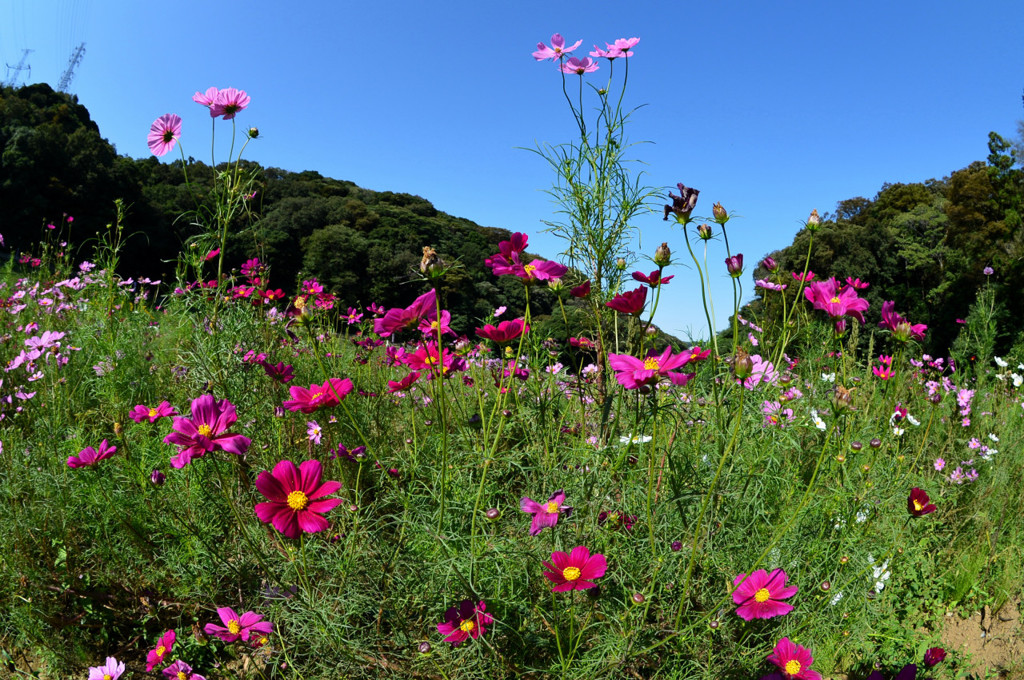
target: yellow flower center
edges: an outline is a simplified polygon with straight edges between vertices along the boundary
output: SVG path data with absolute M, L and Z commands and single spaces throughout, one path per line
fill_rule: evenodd
M 833 296 L 830 300 L 829 302 L 833 304 L 837 304 L 841 302 L 838 296 Z
M 103 680 L 112 680 L 112 676 L 109 674 L 105 673 L 103 676 Z
M 558 513 L 558 505 L 555 501 L 551 501 L 546 503 L 544 507 L 546 512 L 550 514 Z
M 567 581 L 574 581 L 580 578 L 581 572 L 579 568 L 573 567 L 568 567 L 563 570 L 563 578 Z
M 659 370 L 659 363 L 657 359 L 652 357 L 653 358 L 647 358 L 644 362 L 644 370 Z
M 179 671 L 176 675 L 177 679 L 180 680 L 189 680 L 188 677 L 184 671 Z
M 156 648 L 155 652 L 157 656 L 162 658 L 166 652 L 166 648 L 165 647 L 161 645 Z
M 762 603 L 770 599 L 770 591 L 766 588 L 762 588 L 757 591 L 754 596 L 754 600 L 759 603 Z
M 310 400 L 312 402 L 319 400 L 322 396 L 324 392 L 316 392 L 311 395 Z
M 913 503 L 915 510 L 916 511 L 921 511 L 924 507 L 924 506 L 920 501 L 915 499 L 914 501 L 913 499 Z
M 424 363 L 428 365 L 432 365 L 437 363 L 438 362 L 438 358 L 434 356 L 429 355 L 424 359 Z
M 460 624 L 459 628 L 463 631 L 468 633 L 474 630 L 475 626 L 474 622 L 471 620 L 465 620 Z
M 529 264 L 524 266 L 524 271 L 528 274 L 532 274 L 532 272 L 536 270 L 536 266 L 532 265 L 533 264 Z
M 240 622 L 233 619 L 227 622 L 227 629 L 232 635 L 236 635 L 240 633 L 241 629 Z
M 784 671 L 787 675 L 794 676 L 801 672 L 801 665 L 799 661 L 795 660 L 790 660 L 785 664 Z
M 289 493 L 287 497 L 287 503 L 289 507 L 296 511 L 304 510 L 309 505 L 309 499 L 303 491 L 300 490 L 296 490 Z
M 205 437 L 209 437 L 212 433 L 212 427 L 207 424 L 201 424 L 197 429 L 199 434 Z
M 157 412 L 156 408 L 150 408 L 148 412 L 148 417 L 153 417 L 157 416 Z
M 269 642 L 268 637 L 264 636 L 259 639 L 259 645 L 265 645 Z

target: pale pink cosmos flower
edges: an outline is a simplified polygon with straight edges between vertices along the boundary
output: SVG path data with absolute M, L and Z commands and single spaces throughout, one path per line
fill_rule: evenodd
M 153 122 L 147 140 L 148 145 L 152 153 L 157 156 L 163 156 L 173 149 L 181 135 L 181 118 L 175 114 L 164 114 Z
M 520 506 L 522 512 L 533 514 L 529 535 L 534 536 L 539 534 L 543 528 L 556 526 L 561 509 L 565 501 L 566 496 L 563 490 L 558 490 L 543 504 L 534 501 L 528 497 L 522 497 Z
M 556 33 L 552 35 L 550 48 L 542 42 L 537 45 L 538 49 L 531 55 L 538 61 L 543 61 L 547 59 L 556 60 L 562 58 L 566 54 L 575 50 L 581 45 L 582 40 L 579 40 L 571 46 L 565 47 L 565 40 L 561 34 Z
M 582 60 L 575 57 L 570 57 L 566 63 L 561 66 L 562 73 L 581 75 L 594 72 L 599 69 L 597 63 L 589 57 L 584 57 Z
M 89 672 L 89 680 L 116 680 L 125 672 L 125 664 L 119 661 L 114 657 L 107 657 L 105 665 L 98 667 L 90 667 Z
M 178 415 L 177 410 L 165 400 L 155 407 L 148 407 L 142 404 L 136 405 L 129 414 L 129 418 L 140 424 L 144 419 L 154 424 L 159 418 Z
M 218 88 L 214 87 L 210 87 L 204 93 L 196 92 L 193 96 L 193 101 L 207 107 L 210 111 L 211 117 L 215 117 L 219 114 L 214 111 L 213 106 L 217 100 L 219 92 Z

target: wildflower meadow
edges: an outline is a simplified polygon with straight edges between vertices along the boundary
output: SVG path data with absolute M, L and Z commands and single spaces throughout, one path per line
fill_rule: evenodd
M 232 138 L 231 155 L 212 174 L 189 177 L 189 163 L 177 164 L 194 206 L 183 218 L 196 227 L 173 263 L 174 277 L 130 276 L 124 245 L 138 229 L 128 205 L 118 202 L 86 252 L 68 246 L 73 216 L 45 232 L 36 250 L 10 254 L 0 280 L 4 370 L 0 398 L 0 665 L 9 678 L 358 678 L 961 678 L 977 671 L 971 656 L 942 642 L 949 617 L 1019 604 L 1024 557 L 1023 340 L 1000 341 L 991 271 L 969 292 L 974 306 L 942 355 L 922 351 L 930 330 L 865 271 L 814 273 L 810 255 L 825 221 L 808 206 L 797 264 L 747 252 L 729 228 L 743 197 L 706 197 L 688 184 L 639 174 L 629 137 L 628 70 L 642 67 L 642 41 L 623 37 L 589 51 L 556 33 L 531 55 L 578 128 L 570 141 L 529 149 L 554 176 L 549 190 L 558 210 L 547 226 L 566 246 L 562 256 L 546 259 L 530 254 L 528 234 L 508 233 L 482 260 L 493 283 L 515 290 L 518 306 L 489 306 L 473 320 L 453 313 L 447 302 L 467 263 L 427 241 L 391 305 L 372 298 L 352 307 L 314 275 L 300 275 L 291 289 L 274 288 L 256 198 L 264 188 L 243 152 L 261 133 L 244 119 L 260 103 L 238 88 L 205 88 L 171 114 L 155 111 L 148 146 L 158 158 L 209 146 L 209 135 Z M 706 311 L 700 336 L 681 341 L 657 329 L 658 314 L 678 295 L 698 297 Z M 672 236 L 656 247 L 635 245 L 644 228 L 669 224 Z M 714 300 L 710 281 L 728 276 L 733 295 Z M 714 306 L 731 310 L 727 328 L 715 327 Z

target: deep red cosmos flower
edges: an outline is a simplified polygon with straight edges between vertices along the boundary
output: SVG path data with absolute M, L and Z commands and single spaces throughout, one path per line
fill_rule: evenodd
M 450 642 L 453 646 L 458 646 L 470 638 L 476 639 L 487 631 L 485 627 L 493 622 L 493 617 L 485 611 L 486 607 L 483 601 L 475 605 L 472 600 L 467 599 L 462 601 L 460 605 L 449 608 L 444 615 L 444 622 L 437 624 L 438 632 L 445 636 L 445 641 Z
M 937 508 L 934 504 L 930 503 L 930 499 L 927 493 L 918 487 L 914 487 L 911 491 L 907 503 L 908 511 L 912 517 L 919 517 L 934 512 Z

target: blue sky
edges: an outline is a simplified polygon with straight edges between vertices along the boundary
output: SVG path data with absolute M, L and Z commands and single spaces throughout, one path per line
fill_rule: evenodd
M 522 147 L 569 141 L 575 128 L 554 65 L 531 59 L 537 43 L 560 31 L 570 43 L 582 38 L 581 54 L 616 38 L 638 36 L 625 104 L 638 107 L 627 134 L 632 141 L 647 183 L 667 190 L 679 181 L 702 190 L 695 214 L 710 215 L 715 200 L 739 216 L 730 223 L 730 243 L 750 262 L 789 243 L 812 208 L 831 212 L 840 199 L 874 196 L 884 182 L 911 182 L 941 177 L 984 157 L 990 129 L 1012 138 L 1022 117 L 1024 2 L 958 2 L 633 2 L 627 12 L 621 2 L 324 2 L 156 3 L 115 0 L 4 0 L 0 5 L 0 58 L 13 66 L 29 47 L 30 81 L 56 84 L 76 43 L 86 42 L 86 52 L 70 88 L 120 153 L 147 156 L 146 135 L 151 121 L 167 111 L 182 115 L 185 153 L 207 161 L 210 155 L 210 118 L 190 97 L 209 86 L 244 88 L 253 101 L 237 122 L 262 130 L 245 157 L 292 171 L 313 170 L 372 189 L 420 194 L 448 213 L 531 235 L 531 252 L 557 258 L 560 243 L 541 231 L 556 209 L 545 192 L 553 179 L 544 161 Z M 707 336 L 696 273 L 681 267 L 663 294 L 655 322 L 676 335 Z M 683 237 L 653 212 L 637 219 L 645 255 L 667 240 L 682 263 Z M 731 294 L 720 242 L 710 250 L 719 327 L 725 323 Z M 752 280 L 745 276 L 745 296 L 752 294 Z

